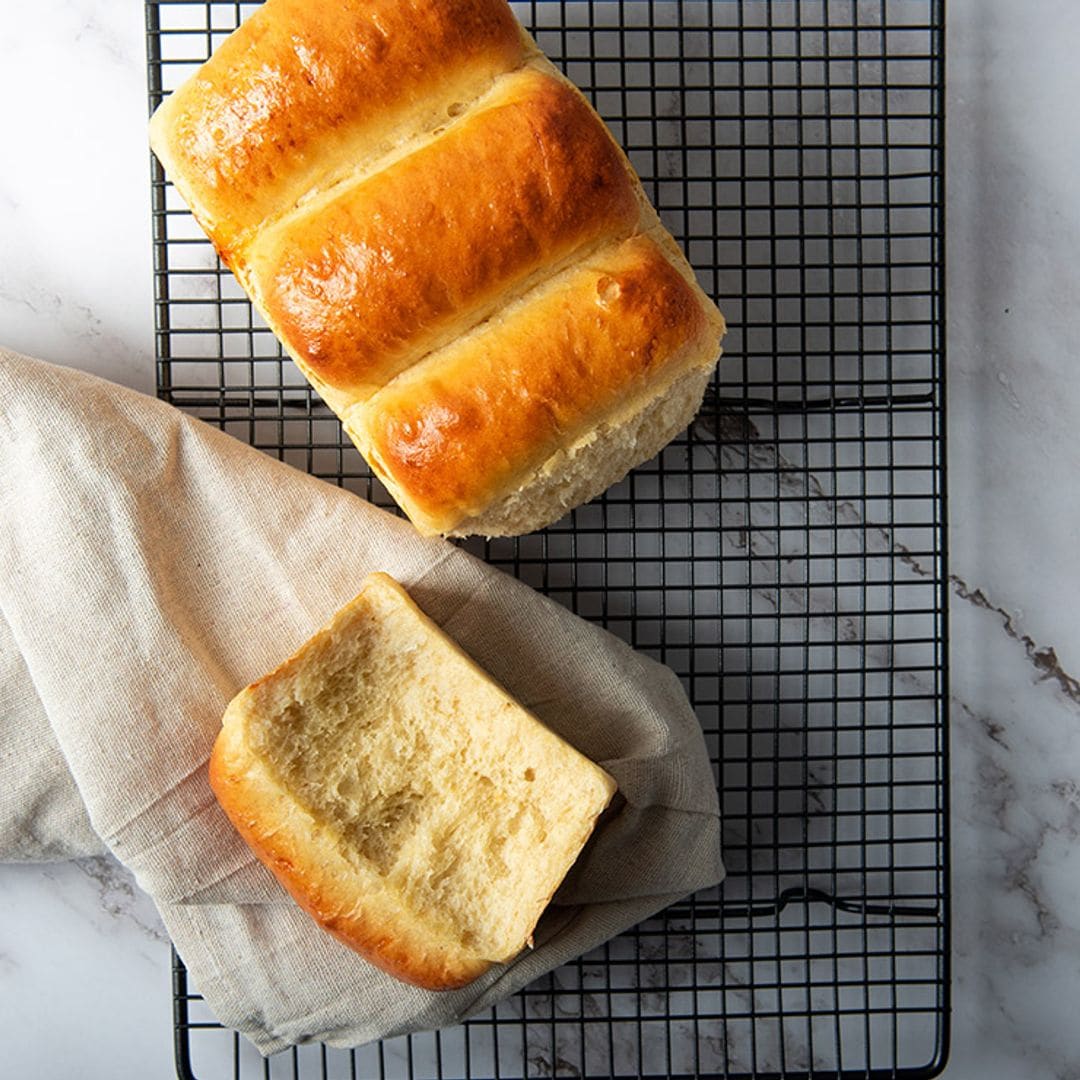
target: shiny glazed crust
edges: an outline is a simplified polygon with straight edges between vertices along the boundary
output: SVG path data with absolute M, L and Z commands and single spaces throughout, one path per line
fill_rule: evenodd
M 350 0 L 333 6 L 298 0 L 268 0 L 152 118 L 152 144 L 172 180 L 292 358 L 422 533 L 515 535 L 541 527 L 600 491 L 656 452 L 700 406 L 702 379 L 682 376 L 716 365 L 725 324 L 650 204 L 632 167 L 588 102 L 541 54 L 502 0 Z M 592 359 L 583 359 L 583 343 L 598 338 L 591 325 L 573 326 L 567 317 L 593 318 L 596 298 L 566 296 L 564 305 L 542 304 L 544 294 L 618 241 L 648 236 L 657 250 L 624 333 Z M 480 364 L 473 387 L 512 386 L 482 425 L 468 419 L 480 403 L 442 399 L 461 413 L 433 428 L 433 364 L 471 355 Z M 677 330 L 658 330 L 658 307 L 643 298 L 655 285 L 667 303 L 678 293 Z M 634 366 L 662 337 L 667 361 Z M 367 411 L 365 403 L 385 394 L 386 416 Z M 521 369 L 535 353 L 546 358 L 529 379 Z M 586 401 L 589 379 L 600 373 L 596 402 Z M 529 306 L 554 320 L 547 326 L 526 314 Z M 683 395 L 667 409 L 659 399 L 668 392 Z M 410 414 L 403 386 L 419 393 Z M 484 335 L 503 355 L 477 347 Z M 431 438 L 406 428 L 422 421 Z M 628 350 L 630 362 L 620 365 L 615 350 Z M 439 442 L 447 456 L 427 452 Z M 647 336 L 630 341 L 629 327 Z
M 613 416 L 640 411 L 690 367 L 712 366 L 715 332 L 693 289 L 651 238 L 640 236 L 603 250 L 463 340 L 426 358 L 347 416 L 346 428 L 384 483 L 423 532 L 447 532 L 521 484 L 551 456 Z
M 541 71 L 529 68 L 500 80 L 495 90 L 440 136 L 355 186 L 346 185 L 333 199 L 313 202 L 265 232 L 250 250 L 248 276 L 262 306 L 293 355 L 322 383 L 359 399 L 370 395 L 413 361 L 479 322 L 531 275 L 610 235 L 629 235 L 641 217 L 634 180 L 617 145 L 574 87 Z
M 498 73 L 515 68 L 535 49 L 502 0 L 361 0 L 269 0 L 221 44 L 210 60 L 160 107 L 151 123 L 151 146 L 225 261 L 232 263 L 251 229 L 285 212 L 312 188 L 323 187 L 390 142 L 395 132 L 445 118 L 447 106 L 481 92 Z

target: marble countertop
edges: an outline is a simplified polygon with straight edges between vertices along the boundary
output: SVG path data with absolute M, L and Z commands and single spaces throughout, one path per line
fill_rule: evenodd
M 1080 381 L 1072 373 L 1079 341 L 1080 140 L 1074 118 L 1080 83 L 1073 45 L 1080 37 L 1080 7 L 1070 0 L 950 0 L 948 31 L 949 490 L 951 563 L 954 997 L 952 1052 L 946 1076 L 952 1078 L 1080 1077 L 1080 631 L 1075 598 L 1080 595 L 1080 438 Z M 153 393 L 152 293 L 143 15 L 141 5 L 44 0 L 7 11 L 0 39 L 0 100 L 5 152 L 0 161 L 0 342 Z M 44 866 L 0 865 L 0 1073 L 21 1077 L 173 1076 L 168 941 L 152 906 L 118 865 L 106 858 Z

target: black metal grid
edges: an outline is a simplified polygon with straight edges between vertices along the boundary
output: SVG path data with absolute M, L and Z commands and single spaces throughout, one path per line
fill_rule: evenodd
M 930 1076 L 943 1066 L 948 1044 L 949 974 L 943 268 L 943 0 L 531 0 L 513 6 L 547 52 L 590 95 L 642 175 L 646 188 L 730 322 L 725 358 L 699 418 L 687 434 L 602 497 L 541 534 L 466 546 L 671 665 L 681 676 L 705 730 L 722 798 L 727 883 L 681 903 L 458 1029 L 385 1041 L 350 1053 L 305 1046 L 263 1062 L 244 1040 L 220 1028 L 175 964 L 176 1059 L 181 1076 L 850 1076 Z M 153 188 L 159 394 L 278 457 L 392 508 L 392 502 L 256 316 L 154 163 Z M 176 86 L 255 5 L 151 0 L 146 5 L 151 108 Z

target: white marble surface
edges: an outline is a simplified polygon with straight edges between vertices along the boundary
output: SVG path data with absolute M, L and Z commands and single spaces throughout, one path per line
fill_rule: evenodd
M 949 1078 L 1080 1077 L 1080 631 L 1075 599 L 1080 592 L 1079 384 L 1073 372 L 1080 336 L 1079 200 L 1080 144 L 1075 118 L 1080 82 L 1073 49 L 1080 36 L 1080 6 L 1070 0 L 951 0 L 949 11 L 949 333 L 954 829 L 954 1023 Z M 43 0 L 6 9 L 0 39 L 0 342 L 149 391 L 154 381 L 143 18 L 141 5 Z M 16 1077 L 165 1077 L 173 1074 L 167 943 L 150 904 L 109 859 L 58 866 L 0 866 L 0 1074 Z

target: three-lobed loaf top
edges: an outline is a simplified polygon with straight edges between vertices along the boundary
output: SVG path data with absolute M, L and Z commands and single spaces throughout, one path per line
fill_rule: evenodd
M 151 142 L 169 177 L 274 332 L 421 533 L 511 535 L 539 528 L 596 495 L 660 450 L 694 416 L 718 356 L 725 323 L 645 196 L 632 167 L 586 99 L 544 58 L 503 0 L 342 0 L 336 4 L 268 0 L 154 113 Z
M 512 959 L 530 940 L 536 922 L 583 846 L 615 790 L 614 780 L 518 704 L 421 612 L 401 586 L 383 573 L 367 577 L 359 594 L 289 660 L 239 694 L 228 707 L 210 762 L 211 783 L 220 803 L 246 841 L 305 909 L 346 944 L 398 978 L 432 989 L 447 989 L 471 981 L 494 963 Z

